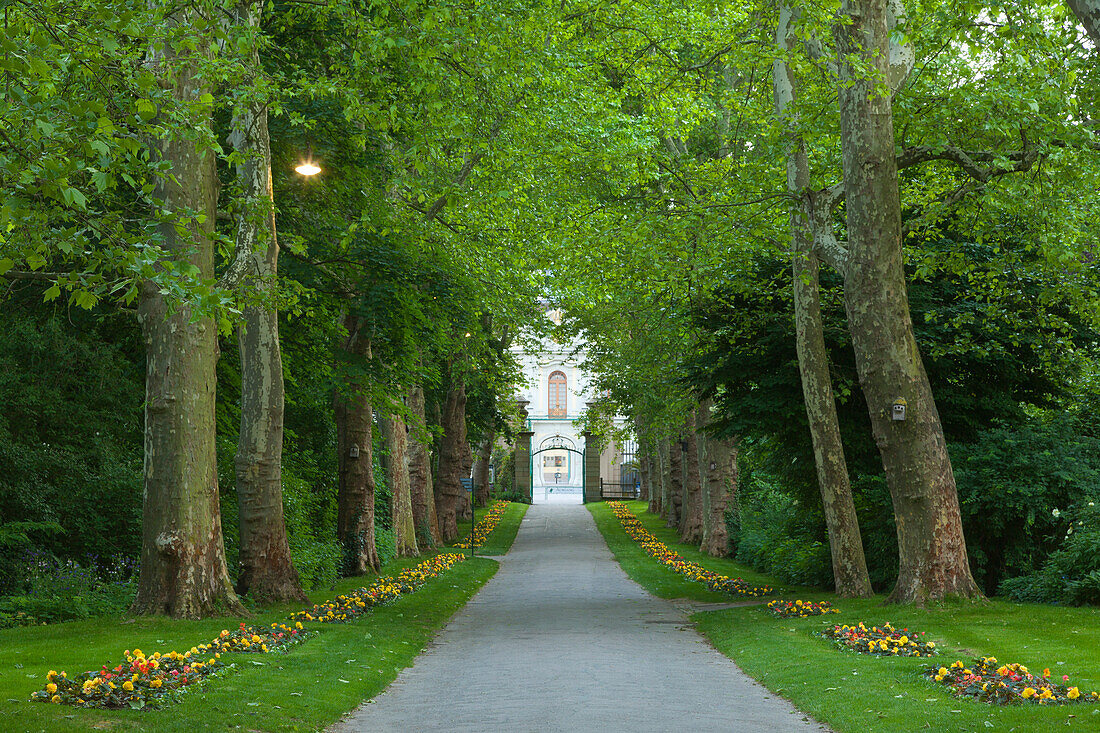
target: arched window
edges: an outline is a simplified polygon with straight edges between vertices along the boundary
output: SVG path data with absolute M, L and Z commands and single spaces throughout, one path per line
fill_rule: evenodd
M 565 374 L 560 371 L 555 371 L 549 376 L 548 385 L 548 414 L 552 417 L 565 417 L 567 414 L 567 382 Z

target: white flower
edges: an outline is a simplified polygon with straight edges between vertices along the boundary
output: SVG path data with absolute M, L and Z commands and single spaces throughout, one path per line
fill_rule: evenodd
M 1055 508 L 1052 512 L 1052 514 L 1055 518 L 1059 517 L 1061 513 L 1059 509 Z
M 1088 501 L 1088 506 L 1093 507 L 1091 506 L 1095 506 L 1095 502 L 1091 501 L 1089 503 Z

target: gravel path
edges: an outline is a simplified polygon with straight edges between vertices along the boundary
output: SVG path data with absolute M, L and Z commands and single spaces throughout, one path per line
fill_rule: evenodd
M 538 505 L 529 508 L 511 552 L 503 558 L 501 569 L 382 695 L 358 708 L 330 730 L 334 733 L 389 731 L 506 731 L 512 733 L 535 731 L 729 731 L 749 733 L 809 732 L 827 730 L 743 674 L 732 662 L 708 645 L 687 623 L 685 613 L 669 601 L 656 598 L 628 578 L 615 561 L 584 506 Z

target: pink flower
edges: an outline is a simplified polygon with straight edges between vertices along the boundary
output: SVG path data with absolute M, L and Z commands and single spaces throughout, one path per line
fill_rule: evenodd
M 1063 675 L 1063 680 L 1064 682 L 1069 680 L 1069 676 L 1067 675 Z

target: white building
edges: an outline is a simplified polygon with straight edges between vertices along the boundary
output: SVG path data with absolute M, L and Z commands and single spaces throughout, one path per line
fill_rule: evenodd
M 531 440 L 532 464 L 531 468 L 532 502 L 537 503 L 581 503 L 583 499 L 583 455 L 585 440 L 575 423 L 589 403 L 597 397 L 587 374 L 579 365 L 584 358 L 583 344 L 560 344 L 548 339 L 540 344 L 539 351 L 533 353 L 520 346 L 513 346 L 513 352 L 521 365 L 525 384 L 520 386 L 520 398 L 528 401 L 527 429 L 534 433 Z M 606 481 L 618 481 L 625 452 L 614 441 L 601 452 L 600 475 Z M 550 311 L 547 315 L 560 324 L 560 312 Z M 620 428 L 625 421 L 616 418 L 616 425 Z

